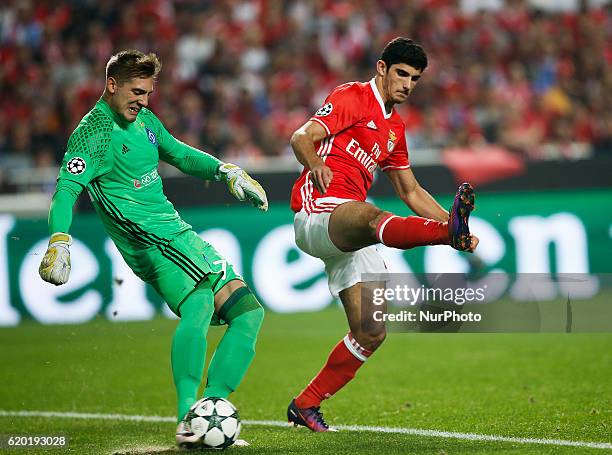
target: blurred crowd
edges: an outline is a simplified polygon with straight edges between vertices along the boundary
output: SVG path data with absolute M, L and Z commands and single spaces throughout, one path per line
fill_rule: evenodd
M 0 168 L 5 171 L 56 166 L 61 160 L 68 135 L 100 96 L 104 86 L 104 67 L 111 53 L 128 48 L 157 52 L 164 65 L 150 106 L 173 134 L 184 141 L 226 159 L 257 159 L 289 154 L 289 135 L 318 108 L 328 92 L 342 82 L 372 78 L 376 61 L 385 43 L 397 35 L 407 36 L 424 45 L 431 62 L 408 104 L 397 108 L 408 125 L 408 146 L 413 150 L 440 149 L 498 144 L 511 152 L 530 159 L 573 159 L 612 153 L 612 73 L 608 70 L 612 57 L 612 9 L 608 6 L 587 7 L 586 0 L 570 11 L 540 10 L 525 0 L 487 1 L 481 9 L 477 3 L 448 0 L 228 0 L 224 1 L 202 0 L 95 0 L 86 1 L 4 0 L 0 6 Z

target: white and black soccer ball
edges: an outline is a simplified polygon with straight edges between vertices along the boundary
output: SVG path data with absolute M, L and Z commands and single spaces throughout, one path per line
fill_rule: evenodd
M 84 159 L 80 157 L 75 157 L 71 159 L 67 163 L 66 167 L 68 172 L 74 175 L 78 175 L 83 173 L 85 171 L 86 167 L 86 163 Z
M 203 447 L 220 449 L 227 448 L 235 442 L 239 435 L 241 429 L 241 425 L 237 410 L 233 404 L 226 399 L 222 398 L 203 398 L 195 403 L 190 409 L 186 417 L 186 419 L 192 431 L 200 440 Z

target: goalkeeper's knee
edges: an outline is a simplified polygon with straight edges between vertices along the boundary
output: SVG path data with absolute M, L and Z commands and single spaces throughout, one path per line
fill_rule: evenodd
M 264 318 L 264 310 L 255 296 L 248 287 L 244 286 L 235 290 L 221 307 L 218 314 L 221 319 L 227 322 L 232 329 L 237 329 L 250 338 L 256 339 Z

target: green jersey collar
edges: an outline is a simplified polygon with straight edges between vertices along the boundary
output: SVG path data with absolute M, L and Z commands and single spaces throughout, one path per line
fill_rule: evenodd
M 100 109 L 105 113 L 119 125 L 120 127 L 125 128 L 129 126 L 129 122 L 122 117 L 114 111 L 112 109 L 109 105 L 104 99 L 100 98 L 96 104 L 96 107 Z

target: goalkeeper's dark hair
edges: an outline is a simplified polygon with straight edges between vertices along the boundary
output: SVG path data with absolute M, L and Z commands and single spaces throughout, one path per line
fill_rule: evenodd
M 160 61 L 155 53 L 145 54 L 137 50 L 125 50 L 113 55 L 109 60 L 106 66 L 106 78 L 113 77 L 120 85 L 134 78 L 156 78 L 160 71 L 162 66 Z
M 403 63 L 411 66 L 418 70 L 422 71 L 426 68 L 428 63 L 427 56 L 423 48 L 418 44 L 414 43 L 411 39 L 403 37 L 396 37 L 388 43 L 383 50 L 380 59 L 385 62 L 388 69 L 394 64 Z

